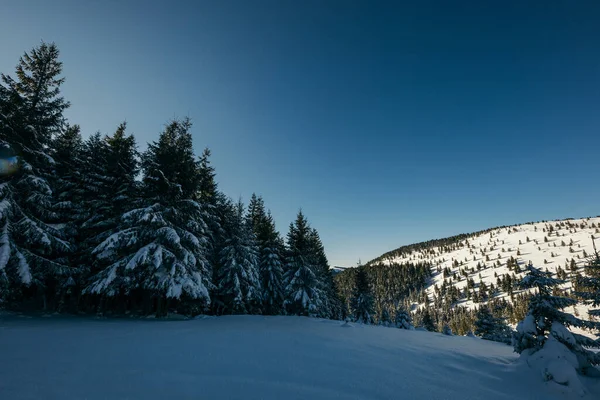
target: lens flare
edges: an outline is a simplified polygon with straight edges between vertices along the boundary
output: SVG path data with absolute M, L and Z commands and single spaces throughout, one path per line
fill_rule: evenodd
M 13 157 L 1 158 L 0 159 L 0 176 L 8 176 L 14 174 L 18 169 L 18 160 L 16 156 L 11 156 Z

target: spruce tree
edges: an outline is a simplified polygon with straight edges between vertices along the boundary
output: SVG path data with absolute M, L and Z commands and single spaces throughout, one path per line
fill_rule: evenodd
M 231 205 L 224 228 L 226 233 L 225 245 L 221 251 L 217 287 L 218 299 L 220 308 L 219 312 L 226 314 L 242 314 L 259 312 L 262 301 L 261 294 L 260 280 L 258 272 L 258 252 L 251 224 L 248 220 L 244 221 L 244 207 L 240 200 L 237 205 Z
M 453 336 L 452 330 L 451 329 L 447 323 L 444 323 L 441 330 L 441 333 L 448 336 Z
M 286 286 L 284 306 L 288 314 L 297 315 L 314 316 L 318 316 L 322 309 L 322 294 L 317 276 L 314 270 L 314 265 L 310 264 L 314 261 L 311 251 L 310 238 L 309 240 L 310 228 L 308 222 L 300 210 L 294 223 L 290 224 L 290 228 L 287 237 L 287 243 L 286 268 L 284 276 L 284 281 Z
M 432 332 L 436 331 L 434 322 L 430 312 L 429 308 L 425 308 L 425 309 L 422 315 L 422 319 L 421 323 L 423 328 L 424 328 L 428 331 Z
M 77 124 L 72 126 L 68 126 L 54 138 L 52 145 L 51 155 L 55 162 L 54 192 L 58 202 L 55 206 L 61 214 L 61 220 L 68 221 L 72 225 L 77 223 L 76 216 L 81 214 L 82 201 L 80 189 L 81 179 L 83 140 L 80 133 L 80 128 Z M 75 231 L 76 226 L 69 226 L 69 230 Z M 75 232 L 71 232 L 70 236 L 74 236 Z
M 122 215 L 136 206 L 138 188 L 136 179 L 139 169 L 135 138 L 131 135 L 126 135 L 126 124 L 122 123 L 117 129 L 114 135 L 102 138 L 99 134 L 92 136 L 86 144 L 84 163 L 86 163 L 85 178 L 88 184 L 87 207 L 91 211 L 89 219 L 85 221 L 84 225 L 93 246 L 101 242 L 117 231 Z
M 310 256 L 312 260 L 311 264 L 315 273 L 317 280 L 320 298 L 322 299 L 322 306 L 319 315 L 320 317 L 338 319 L 341 314 L 341 302 L 337 296 L 335 289 L 332 270 L 330 269 L 328 260 L 325 253 L 325 249 L 318 232 L 314 227 L 309 231 L 309 248 Z
M 391 318 L 387 308 L 383 308 L 379 319 L 379 324 L 384 326 L 389 327 L 391 324 Z
M 0 227 L 1 231 L 0 276 L 0 301 L 12 294 L 14 298 L 32 298 L 45 309 L 56 307 L 55 293 L 63 291 L 62 285 L 73 272 L 66 262 L 65 256 L 72 250 L 56 207 L 56 200 L 52 185 L 56 164 L 50 153 L 49 148 L 55 136 L 65 128 L 63 112 L 70 105 L 60 95 L 60 87 L 65 80 L 61 76 L 62 64 L 59 60 L 59 51 L 55 45 L 43 43 L 22 56 L 16 68 L 16 79 L 1 73 L 0 96 L 0 147 L 14 155 L 11 159 L 11 173 L 0 176 Z
M 414 327 L 412 323 L 412 318 L 410 313 L 403 307 L 399 307 L 396 311 L 395 322 L 395 326 L 400 329 L 412 330 Z
M 90 265 L 94 259 L 92 255 L 92 250 L 106 238 L 103 234 L 107 231 L 104 216 L 110 210 L 109 195 L 112 182 L 108 172 L 108 156 L 109 150 L 108 145 L 100 133 L 94 133 L 83 144 L 81 154 L 81 169 L 79 174 L 81 182 L 78 186 L 78 196 L 81 197 L 80 214 L 73 216 L 79 226 L 79 264 L 89 272 L 98 272 L 92 270 Z
M 119 232 L 122 216 L 127 212 L 142 206 L 139 202 L 139 184 L 136 180 L 139 170 L 139 157 L 134 136 L 126 134 L 126 123 L 121 123 L 112 136 L 103 136 L 99 133 L 94 134 L 84 143 L 82 153 L 81 189 L 82 205 L 81 221 L 79 233 L 79 245 L 77 261 L 80 270 L 85 272 L 89 277 L 95 275 L 110 265 L 110 261 L 97 258 L 93 254 L 94 249 L 112 235 Z
M 263 306 L 263 313 L 270 315 L 280 315 L 283 311 L 284 292 L 283 281 L 283 268 L 280 247 L 281 238 L 276 230 L 274 221 L 271 214 L 265 212 L 264 205 L 261 198 L 253 195 L 248 211 L 248 219 L 253 226 L 259 253 L 259 273 L 261 281 Z
M 211 264 L 216 266 L 219 264 L 220 252 L 224 245 L 225 237 L 225 233 L 223 227 L 229 204 L 229 199 L 222 193 L 218 189 L 215 177 L 215 170 L 210 161 L 211 151 L 207 148 L 205 148 L 199 160 L 199 166 L 198 170 L 199 178 L 199 188 L 196 196 L 202 208 L 206 223 L 209 229 L 208 259 Z M 216 281 L 218 272 L 218 268 L 213 268 L 213 280 Z
M 587 348 L 600 348 L 600 341 L 591 339 L 585 336 L 569 332 L 566 328 L 572 326 L 587 329 L 600 329 L 600 322 L 586 321 L 562 311 L 564 308 L 576 305 L 577 301 L 567 297 L 552 295 L 552 289 L 565 281 L 553 278 L 550 273 L 542 271 L 528 264 L 526 275 L 519 284 L 522 289 L 536 289 L 530 300 L 527 315 L 518 325 L 516 331 L 513 335 L 513 344 L 516 352 L 521 353 L 526 350 L 530 352 L 536 352 L 543 348 L 550 335 L 576 354 L 579 361 L 580 371 L 585 372 L 590 365 L 600 365 L 600 354 L 592 352 Z
M 373 298 L 369 284 L 367 274 L 365 268 L 367 267 L 359 267 L 356 274 L 355 286 L 351 302 L 351 311 L 355 322 L 367 324 L 372 324 L 374 311 Z
M 478 309 L 475 317 L 476 319 L 474 323 L 475 327 L 475 331 L 474 334 L 486 340 L 495 341 L 510 344 L 511 342 L 511 333 L 510 329 L 503 319 L 501 318 L 494 317 L 487 306 L 483 306 Z
M 144 175 L 141 192 L 140 207 L 124 213 L 119 222 L 118 231 L 107 238 L 94 249 L 93 253 L 99 261 L 109 265 L 95 275 L 87 289 L 88 292 L 110 297 L 122 294 L 137 294 L 145 304 L 145 312 L 155 311 L 157 316 L 165 316 L 168 310 L 168 301 L 174 299 L 185 304 L 192 313 L 202 312 L 210 302 L 209 291 L 212 285 L 210 279 L 211 268 L 206 258 L 206 248 L 208 240 L 208 231 L 202 208 L 196 200 L 199 187 L 199 163 L 194 156 L 190 131 L 191 123 L 189 119 L 171 121 L 160 135 L 158 141 L 149 143 L 147 151 L 142 156 L 142 168 Z
M 82 158 L 83 142 L 78 124 L 67 127 L 54 138 L 51 155 L 55 162 L 55 175 L 53 180 L 54 194 L 56 201 L 55 208 L 60 220 L 63 221 L 63 231 L 65 238 L 69 243 L 71 250 L 64 262 L 72 267 L 73 273 L 63 284 L 63 289 L 59 303 L 59 310 L 66 305 L 73 312 L 76 308 L 76 296 L 80 293 L 82 281 L 87 278 L 85 269 L 79 268 L 81 245 L 80 227 L 82 220 L 81 218 L 84 212 L 82 190 L 83 183 L 81 173 L 83 165 Z M 71 297 L 68 305 L 64 303 L 68 301 L 67 296 Z

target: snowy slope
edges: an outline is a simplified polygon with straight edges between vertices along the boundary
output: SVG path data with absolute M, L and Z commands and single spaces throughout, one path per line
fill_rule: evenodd
M 600 217 L 590 218 L 522 224 L 515 226 L 495 229 L 460 242 L 456 249 L 445 253 L 444 247 L 433 247 L 427 250 L 406 252 L 400 256 L 382 260 L 386 265 L 391 262 L 400 263 L 420 261 L 427 261 L 433 263 L 434 273 L 432 281 L 427 290 L 431 298 L 435 285 L 441 286 L 444 280 L 443 274 L 437 272 L 437 267 L 450 268 L 452 273 L 456 272 L 460 280 L 450 282 L 456 287 L 462 289 L 467 285 L 466 278 L 460 274 L 460 270 L 475 268 L 475 272 L 468 274 L 476 283 L 483 282 L 496 285 L 495 275 L 512 274 L 507 268 L 506 263 L 511 256 L 515 258 L 522 268 L 531 261 L 535 266 L 555 273 L 559 266 L 569 272 L 570 262 L 573 258 L 580 272 L 585 262 L 584 251 L 588 256 L 594 254 L 592 235 L 596 238 L 596 242 L 600 247 Z M 464 299 L 459 304 L 471 308 L 475 306 L 474 302 Z M 485 264 L 487 268 L 478 271 L 476 267 L 478 263 Z M 570 279 L 562 288 L 571 289 Z M 503 292 L 496 297 L 509 299 Z M 587 312 L 585 307 L 579 307 L 580 312 Z M 459 263 L 458 267 L 453 266 L 456 259 Z M 500 260 L 501 266 L 494 266 Z M 550 235 L 549 229 L 554 230 Z M 572 240 L 573 245 L 569 246 Z
M 562 399 L 570 397 L 558 391 L 542 381 L 538 373 L 518 361 L 511 347 L 470 337 L 450 337 L 435 333 L 356 325 L 344 328 L 341 322 L 294 317 L 235 316 L 181 321 L 102 320 L 67 318 L 25 318 L 0 316 L 0 399 L 239 399 L 488 399 Z M 598 382 L 584 380 L 588 390 L 585 399 L 600 399 Z

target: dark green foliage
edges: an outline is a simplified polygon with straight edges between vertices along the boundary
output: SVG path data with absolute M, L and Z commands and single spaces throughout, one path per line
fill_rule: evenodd
M 414 329 L 412 322 L 412 318 L 410 312 L 408 312 L 404 307 L 400 307 L 396 310 L 395 325 L 396 327 L 400 329 L 408 329 L 406 330 Z
M 128 312 L 163 316 L 170 311 L 191 315 L 212 310 L 218 313 L 253 313 L 282 314 L 285 294 L 288 313 L 338 318 L 344 314 L 319 234 L 300 213 L 288 236 L 287 248 L 276 230 L 272 216 L 265 211 L 262 199 L 253 196 L 247 217 L 240 202 L 236 207 L 218 190 L 209 150 L 205 149 L 199 160 L 194 154 L 189 119 L 171 121 L 140 158 L 134 136 L 126 133 L 126 123 L 121 123 L 113 135 L 93 134 L 83 142 L 78 125 L 67 125 L 63 112 L 69 105 L 60 95 L 62 65 L 55 45 L 43 43 L 20 58 L 15 78 L 2 74 L 0 88 L 0 153 L 6 165 L 0 177 L 0 307 L 117 313 Z M 285 257 L 288 268 L 284 285 L 282 264 Z
M 488 307 L 482 305 L 476 313 L 476 319 L 474 323 L 475 327 L 474 334 L 481 337 L 482 339 L 500 342 L 510 344 L 511 342 L 511 331 L 507 324 L 504 321 L 504 319 L 493 316 Z
M 107 266 L 95 275 L 87 289 L 88 293 L 106 296 L 129 296 L 134 291 L 156 303 L 156 315 L 166 315 L 169 299 L 190 298 L 204 307 L 210 302 L 208 291 L 211 286 L 209 273 L 211 268 L 206 259 L 207 227 L 203 220 L 202 209 L 194 199 L 199 181 L 197 172 L 198 164 L 193 154 L 189 120 L 171 122 L 156 142 L 150 143 L 142 159 L 144 175 L 140 207 L 127 212 L 121 218 L 117 232 L 106 238 L 92 253 Z
M 368 277 L 364 267 L 359 267 L 355 276 L 356 278 L 355 286 L 351 302 L 351 314 L 355 322 L 367 324 L 372 324 L 374 311 L 373 297 L 369 286 Z
M 299 211 L 295 222 L 291 224 L 287 237 L 286 250 L 286 264 L 284 277 L 285 287 L 285 297 L 284 306 L 288 314 L 327 317 L 338 317 L 335 294 L 332 274 L 329 268 L 322 244 L 315 229 L 311 228 L 303 213 Z
M 276 230 L 274 221 L 270 213 L 266 213 L 262 198 L 253 194 L 248 207 L 247 217 L 248 223 L 252 225 L 258 247 L 259 255 L 259 272 L 262 289 L 262 298 L 264 313 L 271 315 L 280 315 L 283 311 L 284 292 L 283 281 L 282 249 L 280 246 L 281 238 Z
M 388 327 L 391 325 L 391 318 L 389 313 L 387 309 L 383 309 L 381 312 L 381 314 L 378 322 L 380 326 L 381 325 Z
M 239 201 L 237 205 L 231 205 L 226 220 L 225 230 L 226 234 L 225 245 L 221 251 L 218 269 L 217 290 L 218 314 L 238 314 L 259 313 L 262 303 L 261 290 L 258 267 L 259 261 L 259 252 L 250 220 L 244 221 L 244 206 Z
M 435 331 L 435 327 L 434 322 L 430 313 L 428 309 L 426 309 L 422 316 L 421 325 L 424 328 L 429 331 Z
M 371 291 L 373 296 L 375 310 L 395 310 L 398 304 L 402 304 L 405 299 L 409 299 L 416 301 L 431 274 L 431 268 L 429 264 L 421 263 L 416 264 L 410 263 L 400 265 L 395 263 L 388 264 L 376 263 L 367 266 L 363 266 L 368 276 L 368 281 L 372 283 Z M 350 303 L 355 289 L 355 280 L 356 268 L 349 268 L 338 274 L 334 277 L 339 296 L 347 314 L 352 314 Z
M 22 56 L 16 68 L 16 79 L 2 73 L 0 88 L 0 147 L 16 155 L 16 172 L 0 178 L 0 227 L 1 231 L 0 280 L 0 301 L 17 302 L 33 301 L 32 307 L 54 308 L 72 280 L 73 270 L 68 264 L 66 257 L 72 250 L 61 219 L 62 214 L 57 210 L 53 187 L 56 163 L 49 150 L 55 135 L 59 134 L 65 127 L 63 112 L 69 105 L 60 95 L 60 87 L 65 79 L 61 77 L 62 63 L 58 60 L 59 52 L 54 44 L 43 43 Z

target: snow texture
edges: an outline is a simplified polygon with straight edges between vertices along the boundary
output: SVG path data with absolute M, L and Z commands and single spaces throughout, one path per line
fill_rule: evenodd
M 579 366 L 577 356 L 573 353 L 562 343 L 558 341 L 555 337 L 551 336 L 544 344 L 542 349 L 530 355 L 527 353 L 523 353 L 523 358 L 532 369 L 539 372 L 543 380 L 548 382 L 547 384 L 551 390 L 561 393 L 574 396 L 584 396 L 588 391 L 585 387 L 576 371 Z M 559 324 L 553 324 L 553 330 L 557 326 L 557 330 L 562 334 L 570 334 L 569 330 L 558 328 Z M 598 383 L 597 378 L 595 383 L 597 388 Z M 600 391 L 595 395 L 600 397 Z
M 399 399 L 484 399 L 488 400 L 541 399 L 547 400 L 577 398 L 588 400 L 600 398 L 598 380 L 582 377 L 580 387 L 572 374 L 570 354 L 557 340 L 548 340 L 547 354 L 560 356 L 552 360 L 540 359 L 541 351 L 525 362 L 520 362 L 510 347 L 498 343 L 466 337 L 444 335 L 422 331 L 397 329 L 299 317 L 230 316 L 199 318 L 187 321 L 127 320 L 100 320 L 62 317 L 33 318 L 5 315 L 0 317 L 0 355 L 0 398 L 13 400 L 30 399 L 201 399 Z M 535 367 L 540 363 L 544 365 L 544 376 Z

